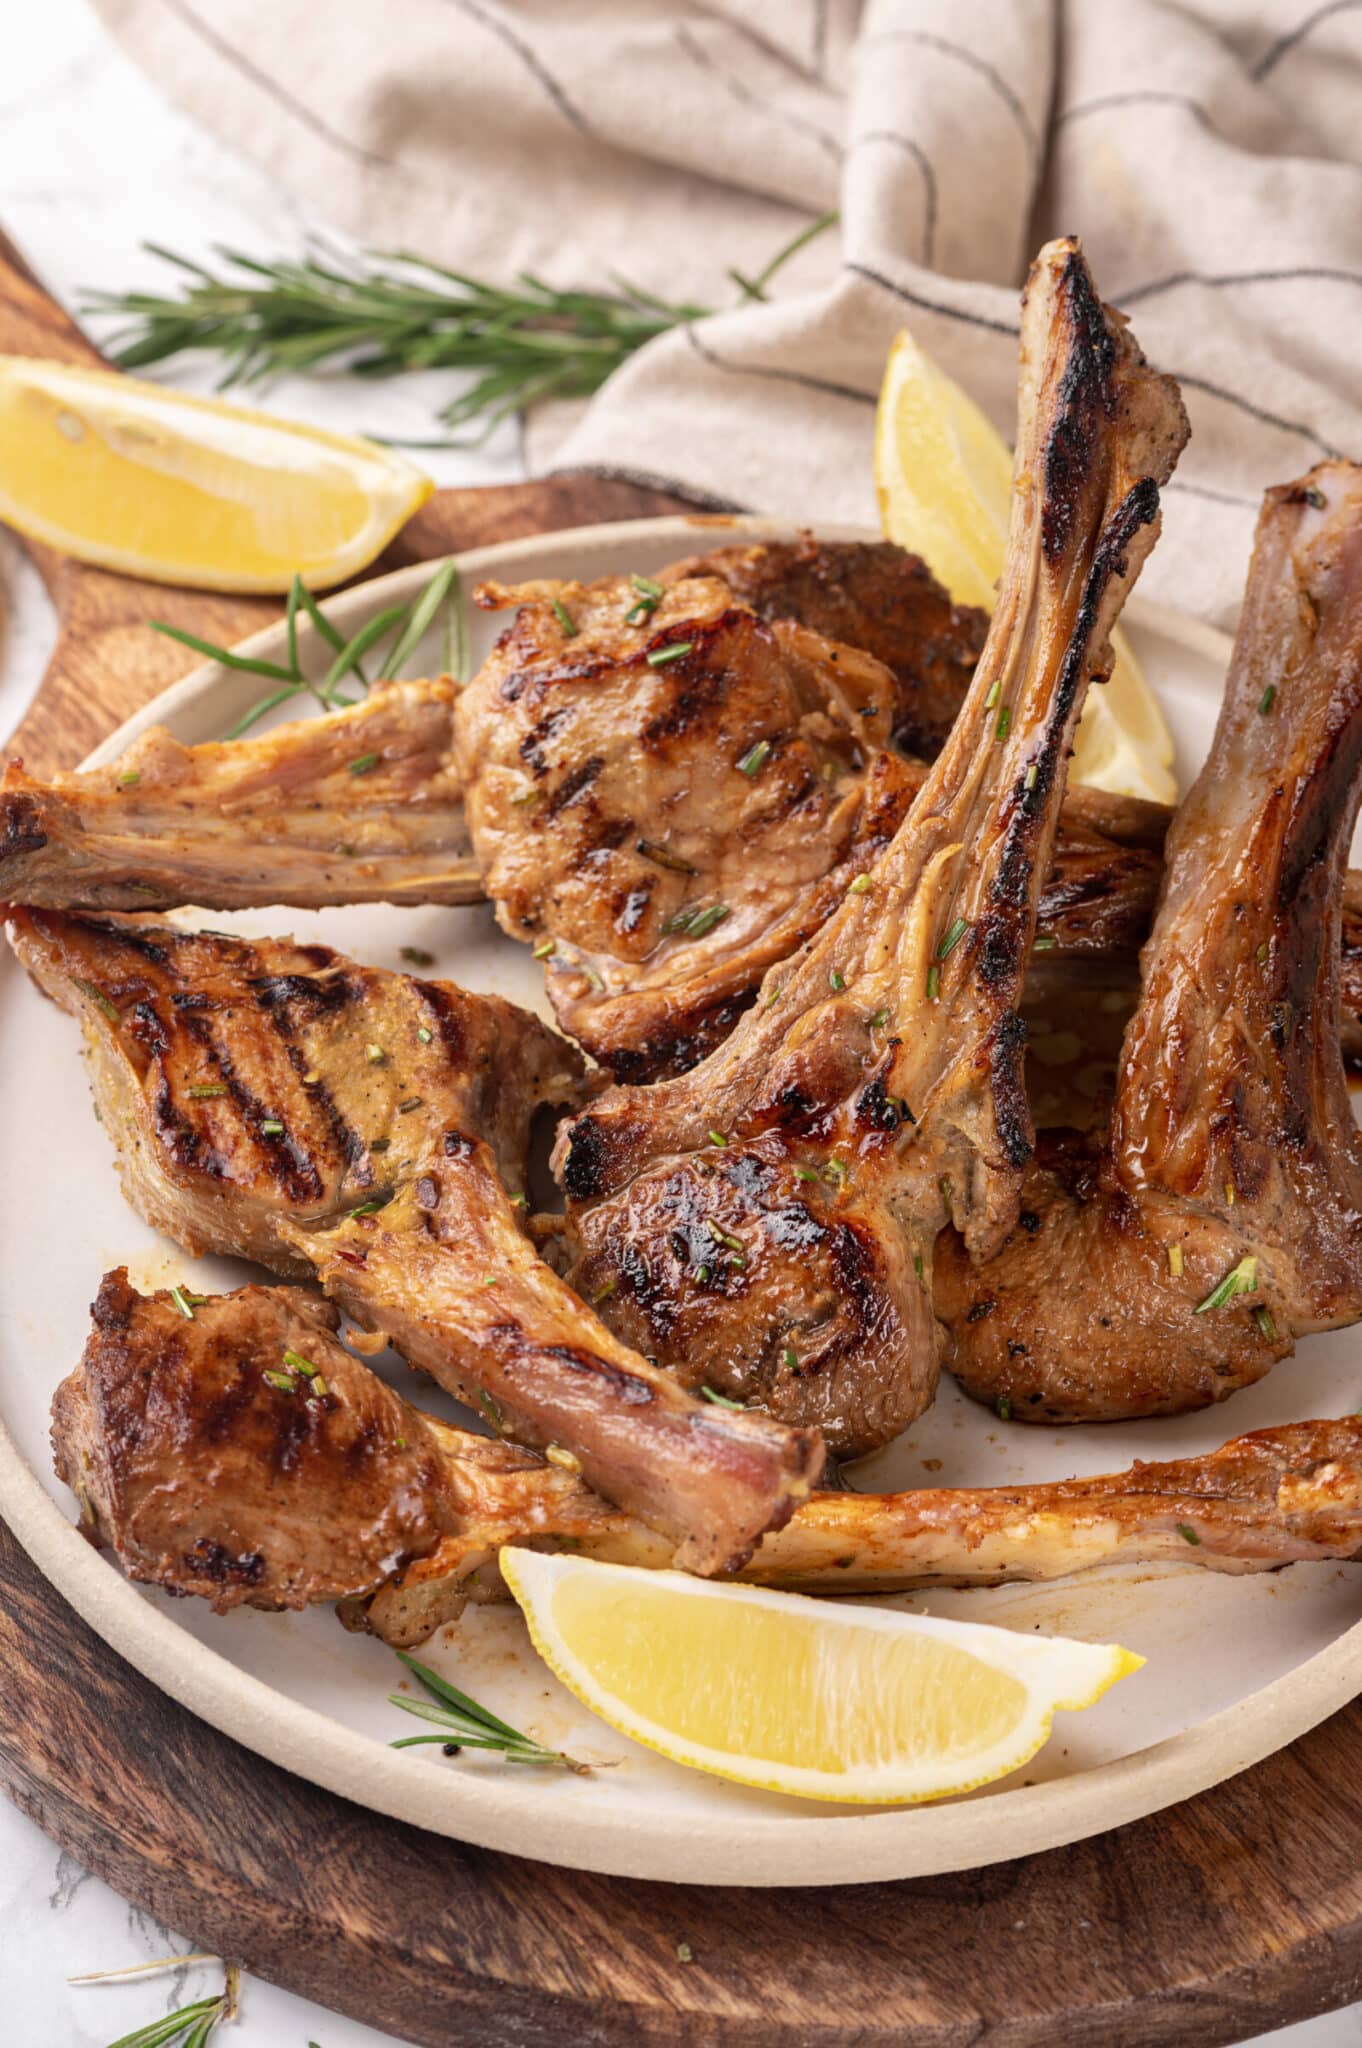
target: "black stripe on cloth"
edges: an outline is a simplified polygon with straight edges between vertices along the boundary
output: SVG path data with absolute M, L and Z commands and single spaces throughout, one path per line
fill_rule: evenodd
M 1230 405 L 1265 424 L 1308 440 L 1326 457 L 1337 458 L 1342 452 L 1322 439 L 1312 427 L 1266 410 L 1243 396 L 1186 371 L 1172 371 L 1173 375 L 1181 386 L 1198 390 Z
M 872 130 L 858 137 L 851 147 L 849 155 L 867 145 L 876 144 L 896 147 L 908 155 L 918 166 L 924 185 L 923 266 L 931 269 L 934 257 L 938 204 L 938 187 L 932 164 L 918 142 L 890 130 Z
M 737 502 L 706 491 L 680 479 L 620 465 L 577 462 L 543 471 L 545 477 L 586 475 L 625 483 L 638 488 L 687 499 L 700 511 L 718 514 L 746 514 L 750 508 Z
M 279 82 L 226 40 L 212 25 L 205 21 L 183 0 L 162 0 L 162 4 L 220 56 L 320 139 L 357 161 L 374 166 L 392 167 L 395 160 L 369 149 L 329 126 L 306 102 L 295 98 Z
M 1257 511 L 1260 501 L 1252 497 L 1228 492 L 1174 476 L 1161 487 L 1164 492 L 1176 492 L 1232 507 Z
M 1295 47 L 1303 41 L 1315 27 L 1331 16 L 1354 10 L 1362 4 L 1362 0 L 1328 0 L 1328 4 L 1318 7 L 1291 31 L 1279 39 L 1252 68 L 1249 75 L 1255 80 L 1261 80 Z
M 518 59 L 569 123 L 586 136 L 592 133 L 590 124 L 537 54 L 502 18 L 476 0 L 447 0 L 453 6 L 497 37 Z
M 705 4 L 705 0 L 690 0 L 692 11 L 721 25 L 767 57 L 775 61 L 806 83 L 818 83 L 817 73 L 799 60 L 792 52 L 765 35 L 757 28 L 736 19 L 719 6 Z M 815 42 L 817 33 L 817 22 L 815 22 Z
M 878 391 L 871 392 L 779 366 L 747 364 L 733 361 L 719 355 L 701 340 L 693 324 L 687 324 L 685 332 L 692 349 L 709 365 L 733 374 L 791 383 L 811 390 L 873 406 L 878 401 Z
M 841 161 L 842 147 L 833 135 L 798 113 L 772 104 L 720 64 L 684 23 L 674 29 L 674 38 L 691 61 L 717 79 L 728 93 L 739 103 L 755 110 L 767 119 L 808 135 L 836 161 Z
M 1055 126 L 1060 127 L 1094 113 L 1131 105 L 1164 104 L 1179 106 L 1189 111 L 1207 132 L 1221 139 L 1228 139 L 1212 120 L 1206 109 L 1190 96 L 1170 91 L 1150 88 L 1109 94 L 1070 106 L 1056 115 Z
M 1324 281 L 1362 285 L 1362 273 L 1321 266 L 1301 266 L 1289 268 L 1238 273 L 1206 274 L 1189 271 L 1175 273 L 1144 285 L 1121 291 L 1115 296 L 1123 308 L 1187 284 L 1217 288 L 1301 280 Z
M 920 309 L 981 329 L 1016 338 L 1020 335 L 1019 325 L 998 320 L 927 296 L 897 282 L 866 265 L 853 261 L 846 261 L 844 268 L 887 291 L 897 298 Z
M 1013 87 L 993 65 L 970 49 L 927 31 L 898 29 L 882 31 L 866 38 L 861 48 L 866 49 L 889 41 L 905 41 L 936 50 L 973 70 L 987 81 L 1001 102 L 1007 107 L 1034 157 L 1040 154 L 1039 138 L 1022 102 Z

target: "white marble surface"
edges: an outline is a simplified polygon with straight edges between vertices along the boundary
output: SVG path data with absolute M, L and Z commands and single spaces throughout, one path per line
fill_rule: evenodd
M 253 252 L 296 252 L 314 227 L 266 175 L 178 116 L 113 46 L 82 0 L 47 0 L 23 11 L 22 36 L 8 38 L 12 60 L 0 82 L 0 220 L 56 295 L 73 306 L 84 289 L 161 280 L 162 268 L 138 248 L 145 237 L 206 260 L 214 243 L 235 243 Z M 0 1801 L 0 1977 L 4 1984 L 3 2040 L 17 2048 L 97 2048 L 169 2009 L 219 1988 L 221 1971 L 203 1965 L 152 1980 L 97 1987 L 70 1986 L 69 1976 L 167 1956 L 189 1947 L 179 1934 L 151 1922 L 59 1852 L 31 1823 Z M 336 378 L 291 382 L 270 393 L 270 404 L 320 423 L 411 436 L 426 433 L 442 380 L 417 378 L 384 387 Z M 0 734 L 13 729 L 42 671 L 53 623 L 40 585 L 9 536 L 0 533 Z M 246 1980 L 234 2042 L 252 2048 L 380 2048 L 385 2037 L 257 1981 Z M 486 450 L 423 455 L 439 482 L 497 481 L 523 474 L 518 437 L 508 430 Z M 1274 2034 L 1274 2048 L 1362 2048 L 1362 2006 Z M 210 374 L 205 367 L 182 378 L 190 388 L 209 389 Z

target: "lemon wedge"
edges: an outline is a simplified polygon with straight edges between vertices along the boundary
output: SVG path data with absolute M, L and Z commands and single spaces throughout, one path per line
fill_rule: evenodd
M 309 586 L 324 588 L 367 566 L 434 489 L 429 479 L 407 460 L 373 443 L 293 423 L 223 401 L 198 398 L 111 372 L 16 356 L 0 356 L 0 518 L 30 537 L 83 561 L 140 577 L 199 588 L 247 592 L 285 592 L 296 570 Z
M 524 1613 L 536 1648 L 558 1677 L 582 1702 L 617 1729 L 679 1763 L 741 1782 L 805 1798 L 857 1803 L 916 1803 L 970 1790 L 1018 1768 L 1046 1742 L 1055 1710 L 1085 1708 L 1144 1661 L 1125 1649 L 703 1580 L 670 1571 L 648 1571 L 571 1556 L 508 1548 L 499 1553 L 502 1573 Z
M 891 350 L 880 394 L 875 431 L 874 471 L 883 529 L 889 538 L 924 560 L 955 601 L 993 610 L 1003 557 L 1010 508 L 1012 459 L 1006 443 L 967 393 L 904 330 Z M 1106 686 L 1090 691 L 1078 729 L 1069 777 L 1112 792 L 1168 803 L 1176 802 L 1172 741 L 1164 717 L 1123 632 L 1112 633 L 1115 665 Z

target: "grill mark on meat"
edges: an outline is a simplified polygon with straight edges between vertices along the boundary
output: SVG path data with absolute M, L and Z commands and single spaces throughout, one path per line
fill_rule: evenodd
M 456 1006 L 443 984 L 414 980 L 413 985 L 434 1018 L 438 1027 L 442 1047 L 452 1067 L 464 1063 L 468 1053 L 467 1033 Z
M 588 757 L 563 778 L 551 794 L 544 808 L 545 819 L 551 821 L 576 802 L 598 778 L 604 766 L 604 757 L 598 754 Z
M 205 1578 L 218 1585 L 256 1586 L 264 1577 L 266 1562 L 263 1553 L 255 1551 L 232 1556 L 221 1543 L 206 1537 L 199 1537 L 183 1554 L 184 1564 L 191 1574 Z
M 1110 415 L 1113 400 L 1112 381 L 1117 362 L 1117 344 L 1084 263 L 1075 251 L 1067 260 L 1059 287 L 1068 304 L 1069 351 L 1060 382 L 1057 415 L 1045 447 L 1042 543 L 1047 560 L 1056 563 L 1071 543 L 1074 523 L 1097 450 L 1098 414 Z
M 490 1334 L 512 1352 L 511 1369 L 520 1364 L 532 1365 L 536 1359 L 550 1359 L 572 1372 L 590 1377 L 593 1384 L 604 1388 L 625 1406 L 636 1408 L 651 1404 L 656 1398 L 655 1390 L 646 1382 L 593 1352 L 568 1344 L 547 1344 L 528 1338 L 517 1323 L 493 1324 Z
M 329 1089 L 319 1076 L 309 1079 L 313 1069 L 294 1039 L 294 1007 L 324 1015 L 335 1015 L 363 992 L 342 973 L 318 983 L 299 976 L 269 977 L 248 981 L 258 1005 L 279 1038 L 292 1071 L 305 1095 L 325 1124 L 337 1151 L 354 1177 L 357 1188 L 366 1189 L 374 1183 L 374 1173 L 365 1142 L 340 1111 Z M 225 1063 L 223 1078 L 234 1085 L 230 1056 L 204 1039 L 216 1058 Z M 243 1108 L 261 1106 L 236 1083 L 232 1092 Z

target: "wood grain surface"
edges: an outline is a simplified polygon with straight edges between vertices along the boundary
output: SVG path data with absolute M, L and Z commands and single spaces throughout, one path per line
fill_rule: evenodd
M 374 1815 L 279 1771 L 176 1706 L 108 1649 L 54 1592 L 0 1523 L 0 1786 L 60 1844 L 126 1896 L 202 1947 L 240 1958 L 249 1970 L 428 2048 L 808 2048 L 976 2048 L 1210 2048 L 1350 2001 L 1362 1992 L 1362 1708 L 1355 1704 L 1281 1754 L 1209 1794 L 1089 1843 L 1016 1863 L 914 1883 L 770 1893 L 629 1883 L 550 1869 L 452 1843 Z M 194 657 L 145 629 L 154 616 L 226 642 L 279 613 L 275 602 L 185 593 L 89 570 L 35 549 L 60 619 L 60 640 L 18 743 L 36 773 L 72 763 L 117 722 L 192 665 Z M 677 509 L 676 500 L 602 479 L 568 477 L 500 489 L 439 493 L 396 541 L 380 568 L 534 530 Z M 0 238 L 0 350 L 98 359 Z

